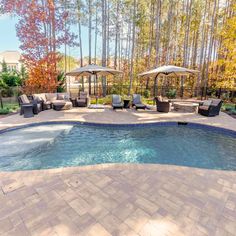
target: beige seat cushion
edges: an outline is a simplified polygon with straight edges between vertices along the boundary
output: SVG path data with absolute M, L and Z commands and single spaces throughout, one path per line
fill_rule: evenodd
M 70 101 L 70 97 L 69 93 L 57 93 L 57 99 L 59 100 L 63 100 Z
M 26 104 L 30 103 L 29 99 L 28 98 L 28 97 L 24 94 L 20 96 L 22 102 Z
M 203 106 L 205 105 L 201 106 L 200 105 L 199 109 L 204 110 L 208 110 L 209 108 L 209 106 Z
M 212 103 L 211 104 L 215 106 L 218 106 L 221 101 L 221 99 L 212 99 Z
M 207 100 L 203 102 L 203 106 L 209 106 L 213 103 L 212 102 L 211 100 Z
M 87 92 L 82 92 L 81 90 L 80 95 L 80 99 L 86 99 L 88 96 Z
M 86 99 L 77 99 L 78 102 L 81 102 L 86 103 Z
M 46 95 L 47 101 L 51 101 L 52 102 L 57 100 L 57 93 L 47 93 Z
M 72 108 L 72 102 L 68 101 L 56 100 L 58 101 L 54 101 L 53 103 L 54 109 L 59 110 L 68 110 Z
M 54 105 L 65 105 L 66 103 L 66 101 L 62 100 L 56 100 L 51 103 Z
M 44 102 L 48 101 L 47 100 L 45 93 L 40 93 L 42 94 L 38 94 L 43 101 Z

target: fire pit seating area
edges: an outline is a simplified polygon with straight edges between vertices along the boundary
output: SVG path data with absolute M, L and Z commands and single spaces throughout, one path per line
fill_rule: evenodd
M 33 94 L 33 101 L 38 102 L 42 102 L 43 110 L 53 109 L 58 111 L 63 110 L 68 110 L 72 108 L 72 103 L 70 100 L 70 95 L 67 93 L 42 93 L 40 94 Z

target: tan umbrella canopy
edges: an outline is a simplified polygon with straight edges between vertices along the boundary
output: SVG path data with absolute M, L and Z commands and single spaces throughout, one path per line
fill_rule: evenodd
M 155 77 L 154 93 L 154 97 L 156 94 L 156 89 L 157 81 L 157 77 L 162 75 L 163 76 L 181 76 L 192 75 L 198 73 L 199 73 L 199 71 L 186 68 L 182 67 L 180 67 L 172 65 L 164 65 L 166 66 L 162 66 L 149 71 L 144 72 L 138 75 L 141 77 Z
M 96 87 L 98 86 L 97 83 L 97 77 L 99 76 L 103 76 L 114 75 L 112 76 L 123 73 L 122 71 L 119 71 L 111 68 L 100 66 L 94 64 L 90 64 L 88 65 L 83 67 L 77 68 L 73 70 L 70 72 L 66 73 L 66 75 L 71 76 L 88 76 L 95 75 L 96 81 Z M 97 87 L 96 89 L 96 94 L 97 92 Z
M 73 76 L 88 76 L 93 75 L 100 76 L 115 75 L 120 74 L 123 72 L 111 68 L 99 66 L 94 64 L 91 64 L 83 67 L 77 68 L 76 69 L 71 71 L 71 72 L 66 73 L 66 75 Z
M 191 74 L 195 74 L 199 72 L 199 71 L 186 68 L 182 67 L 175 66 L 171 65 L 164 65 L 166 66 L 162 66 L 149 71 L 144 72 L 140 74 L 139 75 L 139 76 L 144 77 L 149 77 L 161 75 L 167 76 L 170 75 L 182 76 Z

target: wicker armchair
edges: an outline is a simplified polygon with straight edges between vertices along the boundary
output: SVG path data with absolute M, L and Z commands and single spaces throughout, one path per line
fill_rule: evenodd
M 80 91 L 79 95 L 79 99 L 78 97 L 76 101 L 78 107 L 87 107 L 89 104 L 89 97 L 87 92 Z
M 20 115 L 23 115 L 24 111 L 23 113 L 23 105 L 25 105 L 32 104 L 33 106 L 33 113 L 36 114 L 37 114 L 43 110 L 43 103 L 41 101 L 37 101 L 33 100 L 31 102 L 25 94 L 22 95 L 18 97 L 18 101 L 20 108 Z
M 155 98 L 157 110 L 159 112 L 163 112 L 167 113 L 170 112 L 171 108 L 171 103 L 168 101 L 164 101 L 161 96 L 159 96 Z
M 220 110 L 223 102 L 222 101 L 221 99 L 214 99 L 210 100 L 209 102 L 209 100 L 205 102 L 201 105 L 200 105 L 198 109 L 198 113 L 204 116 L 212 117 L 218 115 L 219 115 Z

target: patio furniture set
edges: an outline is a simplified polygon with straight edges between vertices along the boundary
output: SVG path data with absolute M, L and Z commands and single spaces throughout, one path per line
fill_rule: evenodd
M 112 106 L 114 110 L 117 109 L 130 108 L 130 99 L 123 99 L 123 102 L 120 95 L 112 95 Z M 132 107 L 135 107 L 136 110 L 141 109 L 146 109 L 147 107 L 146 105 L 142 103 L 141 95 L 139 94 L 133 94 L 132 99 Z
M 88 107 L 90 103 L 89 97 L 87 92 L 79 91 L 79 98 L 71 98 L 69 93 L 46 93 L 34 94 L 28 98 L 25 94 L 18 97 L 20 108 L 20 115 L 24 115 L 25 119 L 26 118 L 32 117 L 42 111 L 45 110 L 53 109 L 57 111 L 64 110 L 68 110 L 74 107 Z M 173 106 L 174 111 L 193 113 L 198 113 L 205 116 L 214 116 L 219 115 L 222 103 L 222 99 L 215 99 L 197 102 L 179 101 L 178 102 L 164 99 L 160 96 L 155 98 L 156 104 L 156 108 L 158 112 L 163 112 L 167 113 L 171 111 Z M 112 94 L 112 106 L 114 110 L 117 109 L 130 108 L 130 106 L 134 107 L 136 110 L 140 109 L 144 109 L 149 108 L 142 102 L 142 98 L 140 94 L 132 94 L 132 100 L 127 98 L 123 99 L 120 95 Z
M 25 94 L 22 95 L 18 97 L 18 101 L 20 106 L 20 115 L 24 115 L 25 118 L 33 117 L 33 116 L 38 114 L 40 112 L 46 110 L 53 109 L 57 111 L 64 110 L 68 110 L 72 108 L 73 107 L 87 107 L 89 103 L 89 98 L 87 94 L 87 92 L 80 92 L 78 98 L 71 98 L 69 94 L 67 93 L 46 93 L 34 94 L 28 98 Z

